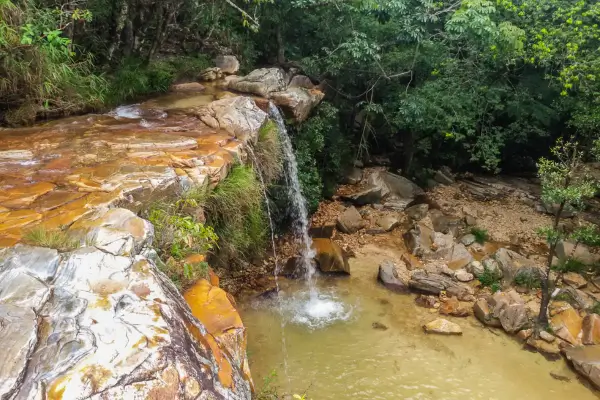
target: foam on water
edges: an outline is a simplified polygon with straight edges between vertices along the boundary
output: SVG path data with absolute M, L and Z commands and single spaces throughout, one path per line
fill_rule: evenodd
M 117 118 L 140 119 L 142 113 L 139 104 L 134 104 L 130 105 L 120 106 L 110 112 L 109 114 Z
M 283 299 L 280 311 L 284 314 L 283 317 L 292 323 L 305 326 L 311 329 L 320 329 L 333 324 L 337 322 L 349 320 L 352 315 L 353 308 L 347 305 L 335 296 L 333 292 L 326 293 L 320 292 L 316 294 L 310 291 L 301 291 L 293 293 L 291 297 Z

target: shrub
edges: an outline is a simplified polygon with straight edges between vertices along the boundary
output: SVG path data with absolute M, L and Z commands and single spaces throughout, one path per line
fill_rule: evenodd
M 280 178 L 283 170 L 283 157 L 281 144 L 277 125 L 270 119 L 259 129 L 258 140 L 254 150 L 254 155 L 256 166 L 260 171 L 265 182 L 268 185 Z
M 262 254 L 266 245 L 268 234 L 268 221 L 263 208 L 264 196 L 262 189 L 253 168 L 248 166 L 236 165 L 232 169 L 227 178 L 220 182 L 212 192 L 207 193 L 205 205 L 207 213 L 208 222 L 213 226 L 220 239 L 218 259 L 226 265 L 235 260 L 248 261 Z
M 484 229 L 476 227 L 471 228 L 471 232 L 475 237 L 476 242 L 480 244 L 484 244 L 488 239 L 489 238 L 488 231 Z
M 514 282 L 516 285 L 528 288 L 529 289 L 535 289 L 541 287 L 541 280 L 539 274 L 529 270 L 519 271 L 515 277 Z
M 40 226 L 31 229 L 26 232 L 23 238 L 25 243 L 34 246 L 45 247 L 55 249 L 61 251 L 70 251 L 80 247 L 80 241 L 71 237 L 65 232 L 59 229 L 49 230 Z
M 572 272 L 581 273 L 586 270 L 586 264 L 581 261 L 575 258 L 570 258 L 561 262 L 557 265 L 553 266 L 553 269 L 559 272 L 563 273 Z
M 484 271 L 478 278 L 481 283 L 484 287 L 490 287 L 494 292 L 501 289 L 500 281 L 501 277 L 500 273 L 492 270 L 488 268 L 485 268 Z M 493 290 L 496 286 L 499 289 Z

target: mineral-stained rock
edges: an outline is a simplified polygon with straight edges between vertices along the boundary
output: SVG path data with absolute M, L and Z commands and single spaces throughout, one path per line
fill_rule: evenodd
M 469 315 L 469 310 L 466 305 L 462 304 L 456 297 L 452 296 L 441 303 L 439 310 L 440 314 L 445 315 L 449 315 L 459 317 L 465 317 Z
M 583 319 L 582 330 L 583 330 L 582 337 L 582 343 L 585 345 L 600 345 L 600 316 L 596 314 L 589 314 Z
M 563 279 L 564 283 L 577 289 L 584 287 L 587 285 L 587 281 L 579 274 L 572 272 L 568 272 L 564 274 L 563 275 Z
M 557 341 L 550 343 L 541 339 L 537 339 L 532 335 L 527 339 L 526 344 L 532 348 L 536 350 L 545 356 L 551 359 L 558 359 L 560 356 L 560 349 Z
M 410 273 L 403 262 L 395 263 L 386 259 L 379 267 L 378 279 L 383 283 L 383 285 L 392 290 L 403 292 L 409 290 Z
M 0 365 L 0 397 L 24 399 L 101 397 L 105 399 L 146 398 L 189 398 L 250 399 L 251 382 L 245 353 L 244 328 L 238 324 L 230 324 L 217 313 L 205 324 L 194 317 L 173 284 L 143 254 L 151 254 L 147 251 L 137 252 L 152 237 L 150 225 L 136 223 L 137 218 L 127 211 L 111 211 L 87 222 L 92 226 L 96 223 L 118 230 L 123 228 L 134 241 L 127 256 L 111 254 L 93 247 L 84 247 L 70 253 L 59 254 L 56 250 L 18 245 L 0 253 L 0 334 L 4 348 L 0 353 L 2 359 L 14 361 Z M 214 320 L 220 324 L 207 324 Z
M 432 333 L 446 335 L 462 335 L 462 330 L 459 325 L 444 319 L 438 319 L 423 325 L 423 328 L 426 333 Z
M 494 317 L 494 316 L 489 307 L 489 305 L 486 299 L 478 299 L 475 303 L 473 308 L 474 314 L 476 318 L 486 325 L 496 327 L 501 327 L 501 324 L 498 318 Z
M 343 251 L 335 242 L 330 239 L 314 238 L 313 241 L 313 248 L 316 253 L 315 259 L 319 267 L 322 272 L 342 272 L 350 275 L 350 269 L 348 261 Z
M 554 331 L 555 335 L 568 342 L 575 345 L 580 344 L 580 336 L 583 326 L 583 319 L 579 316 L 578 312 L 565 302 L 552 302 L 549 308 L 551 318 L 550 319 L 550 325 Z

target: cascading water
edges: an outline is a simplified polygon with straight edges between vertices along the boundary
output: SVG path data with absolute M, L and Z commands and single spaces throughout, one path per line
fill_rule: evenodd
M 298 175 L 298 165 L 282 114 L 274 104 L 269 103 L 269 115 L 277 124 L 285 162 L 285 170 L 288 183 L 294 235 L 300 246 L 300 267 L 304 270 L 307 290 L 295 293 L 292 297 L 285 299 L 279 298 L 280 310 L 284 313 L 290 314 L 291 321 L 313 328 L 319 328 L 327 325 L 335 321 L 348 319 L 351 314 L 351 310 L 338 300 L 333 292 L 319 292 L 317 288 L 315 261 L 315 252 L 312 247 L 312 240 L 309 234 L 309 222 L 306 201 L 302 193 Z M 279 273 L 276 267 L 275 275 Z

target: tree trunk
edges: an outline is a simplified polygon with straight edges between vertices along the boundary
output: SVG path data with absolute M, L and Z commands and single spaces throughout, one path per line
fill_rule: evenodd
M 559 240 L 554 240 L 549 247 L 546 270 L 546 276 L 541 279 L 541 284 L 542 296 L 540 308 L 540 312 L 538 316 L 538 329 L 548 325 L 548 308 L 550 301 L 550 274 L 555 251 Z M 560 217 L 566 204 L 563 200 L 556 213 L 553 224 L 553 230 L 556 231 L 560 221 Z
M 124 0 L 118 15 L 116 23 L 115 31 L 109 48 L 107 57 L 110 62 L 113 57 L 115 52 L 120 46 L 122 33 L 126 23 L 129 10 L 128 1 Z
M 404 157 L 402 169 L 403 176 L 408 176 L 411 170 L 414 157 L 414 140 L 415 136 L 412 131 L 408 131 L 405 138 L 404 143 L 403 141 L 404 147 L 403 149 Z
M 277 61 L 278 65 L 283 66 L 285 63 L 285 49 L 282 32 L 281 31 L 281 27 L 282 26 L 278 25 L 276 30 L 277 50 Z

